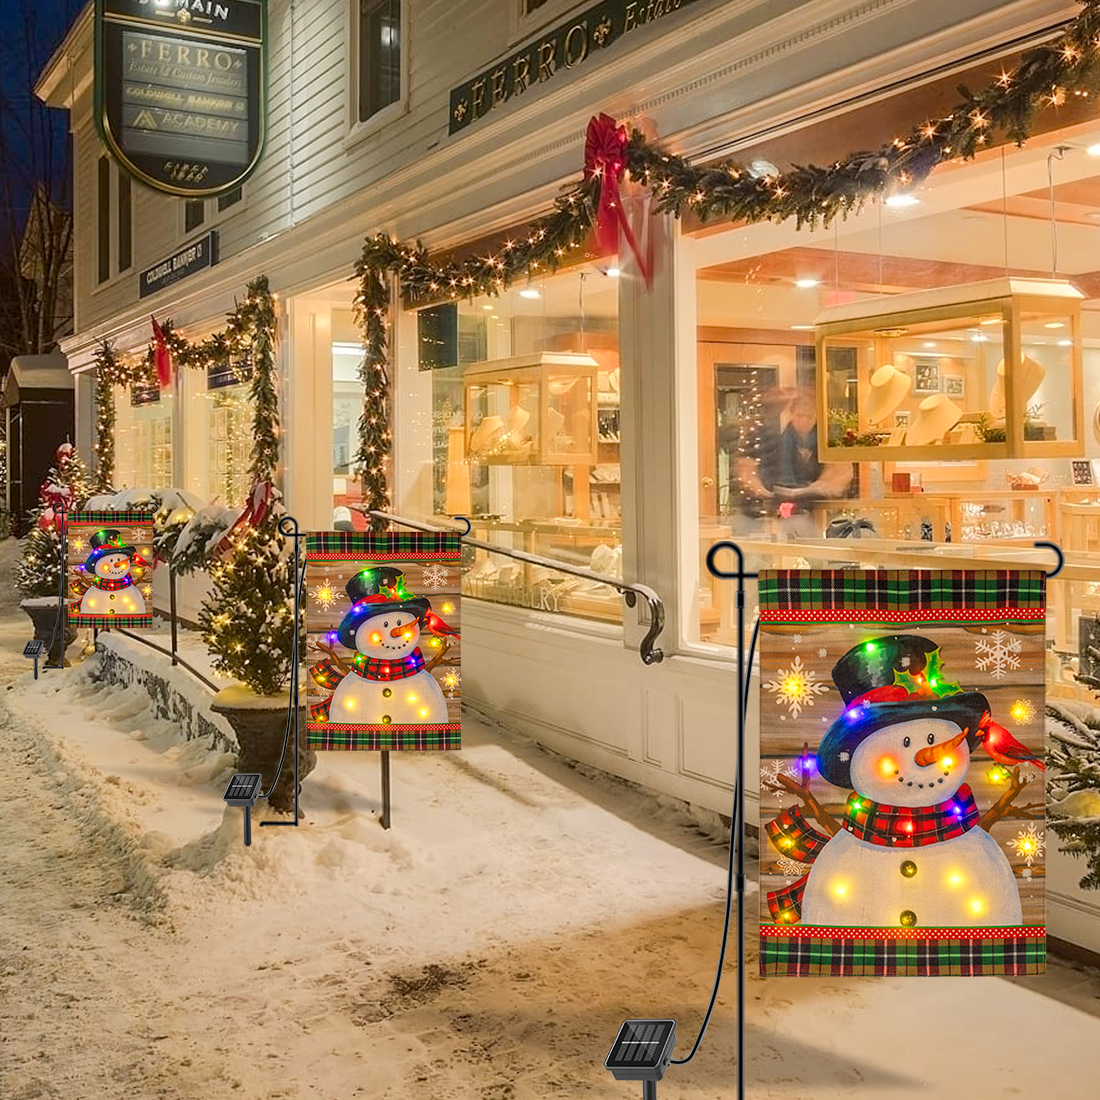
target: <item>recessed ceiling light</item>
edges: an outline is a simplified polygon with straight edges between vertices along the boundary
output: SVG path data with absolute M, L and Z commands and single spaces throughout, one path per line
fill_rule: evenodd
M 1069 347 L 1073 345 L 1073 340 L 1067 338 L 1065 339 L 1061 339 L 1057 342 L 1059 347 Z
M 989 338 L 988 336 L 982 333 L 973 333 L 970 338 L 971 342 L 979 343 L 984 342 L 988 342 Z
M 798 324 L 790 326 L 792 331 L 812 331 L 815 326 L 808 324 Z
M 493 307 L 493 305 L 489 304 L 483 304 L 482 308 L 487 311 L 492 311 Z
M 910 193 L 902 193 L 892 194 L 885 199 L 885 203 L 888 207 L 895 208 L 905 208 L 914 206 L 920 203 L 919 199 Z
M 926 349 L 932 349 L 936 347 L 935 341 L 925 341 L 922 346 Z
M 1054 321 L 1050 322 L 1046 322 L 1044 327 L 1048 329 L 1060 329 L 1065 327 L 1065 323 L 1058 321 Z
M 606 269 L 606 276 L 613 278 L 618 278 L 621 274 L 621 269 L 616 266 L 611 266 Z
M 796 287 L 803 289 L 807 289 L 814 288 L 820 285 L 820 279 L 806 277 L 797 279 L 795 282 Z
M 529 287 L 519 291 L 520 297 L 527 299 L 539 299 L 541 295 L 539 290 L 533 287 Z
M 1100 156 L 1100 143 L 1096 143 L 1088 146 L 1086 150 L 1087 154 L 1091 156 Z
M 979 324 L 983 326 L 999 325 L 1003 323 L 1003 320 L 1001 316 L 993 316 L 980 319 Z

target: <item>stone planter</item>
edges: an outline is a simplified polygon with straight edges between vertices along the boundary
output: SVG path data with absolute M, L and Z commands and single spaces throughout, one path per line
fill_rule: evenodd
M 271 786 L 282 750 L 286 727 L 289 692 L 283 692 L 275 696 L 260 696 L 242 685 L 233 685 L 219 692 L 211 705 L 212 711 L 225 717 L 233 729 L 240 747 L 237 765 L 238 772 L 261 773 L 263 791 Z M 277 783 L 268 801 L 273 810 L 282 813 L 293 813 L 294 801 L 293 773 L 293 730 Z M 317 763 L 316 753 L 308 747 L 306 733 L 306 709 L 303 705 L 299 717 L 299 781 L 312 772 Z
M 54 632 L 58 602 L 56 596 L 27 598 L 19 605 L 30 618 L 33 624 L 34 638 L 48 645 Z M 65 648 L 76 639 L 76 631 L 69 625 L 67 613 L 62 610 L 63 623 L 58 625 L 57 632 L 46 662 L 59 668 L 63 664 Z

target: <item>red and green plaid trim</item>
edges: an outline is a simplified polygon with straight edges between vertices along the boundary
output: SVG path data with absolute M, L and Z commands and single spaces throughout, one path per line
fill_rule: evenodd
M 461 539 L 457 533 L 402 532 L 385 533 L 363 532 L 313 532 L 306 535 L 306 561 L 371 560 L 384 560 L 415 559 L 460 561 Z
M 806 820 L 800 807 L 796 806 L 784 810 L 772 821 L 765 826 L 765 831 L 777 849 L 790 858 L 805 863 L 812 863 L 830 838 L 812 827 Z
M 387 725 L 347 725 L 307 722 L 309 746 L 319 750 L 408 751 L 429 751 L 456 750 L 461 748 L 461 724 Z
M 803 898 L 809 876 L 807 873 L 779 890 L 767 893 L 767 903 L 773 920 L 778 924 L 793 924 L 798 922 L 801 917 Z
M 141 525 L 148 526 L 152 532 L 153 520 L 153 511 L 76 511 L 68 513 L 67 519 L 70 524 L 88 524 L 122 526 L 130 526 Z
M 1035 975 L 1045 973 L 1046 931 L 1043 926 L 961 929 L 924 929 L 920 934 L 894 929 L 839 929 L 805 926 L 797 928 L 761 927 L 760 975 L 766 976 L 934 976 Z
M 346 674 L 337 666 L 332 658 L 328 657 L 317 663 L 310 670 L 310 676 L 320 687 L 331 690 L 338 686 Z
M 81 614 L 70 609 L 69 614 L 69 622 L 76 627 L 108 628 L 112 627 L 127 628 L 151 627 L 153 623 L 153 614 L 127 616 L 121 615 L 108 616 Z
M 902 848 L 921 847 L 962 836 L 978 825 L 980 814 L 969 784 L 963 784 L 952 799 L 930 807 L 901 807 L 877 803 L 852 791 L 848 799 L 843 827 L 858 839 L 875 845 Z
M 1045 618 L 1045 573 L 1041 571 L 992 570 L 986 571 L 940 570 L 762 570 L 759 575 L 759 601 L 761 622 L 838 621 L 848 622 L 1016 620 L 1041 623 Z

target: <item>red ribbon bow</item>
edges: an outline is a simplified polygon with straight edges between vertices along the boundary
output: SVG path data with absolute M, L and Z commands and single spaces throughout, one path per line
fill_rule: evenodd
M 617 124 L 608 114 L 602 113 L 589 120 L 586 134 L 584 179 L 600 176 L 602 182 L 594 229 L 595 243 L 601 254 L 618 253 L 618 234 L 621 229 L 648 286 L 650 273 L 624 211 L 619 186 L 625 170 L 625 148 L 629 138 L 625 126 Z

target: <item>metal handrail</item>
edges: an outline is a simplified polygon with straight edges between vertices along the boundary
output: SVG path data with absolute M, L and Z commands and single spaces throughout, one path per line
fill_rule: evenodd
M 450 527 L 433 526 L 378 510 L 358 508 L 363 513 L 395 524 L 430 533 L 443 532 L 459 534 L 467 545 L 519 561 L 547 568 L 583 579 L 608 585 L 621 593 L 627 606 L 634 608 L 640 595 L 647 602 L 650 618 L 649 628 L 639 645 L 639 655 L 645 665 L 660 663 L 664 658 L 664 652 L 653 645 L 665 626 L 665 615 L 663 601 L 656 591 L 647 585 L 627 582 L 547 558 L 472 538 L 460 530 Z
M 221 691 L 220 687 L 201 673 L 176 652 L 122 628 L 116 627 L 112 629 L 118 633 L 134 640 L 172 658 L 173 662 L 187 670 L 212 691 L 216 694 Z

